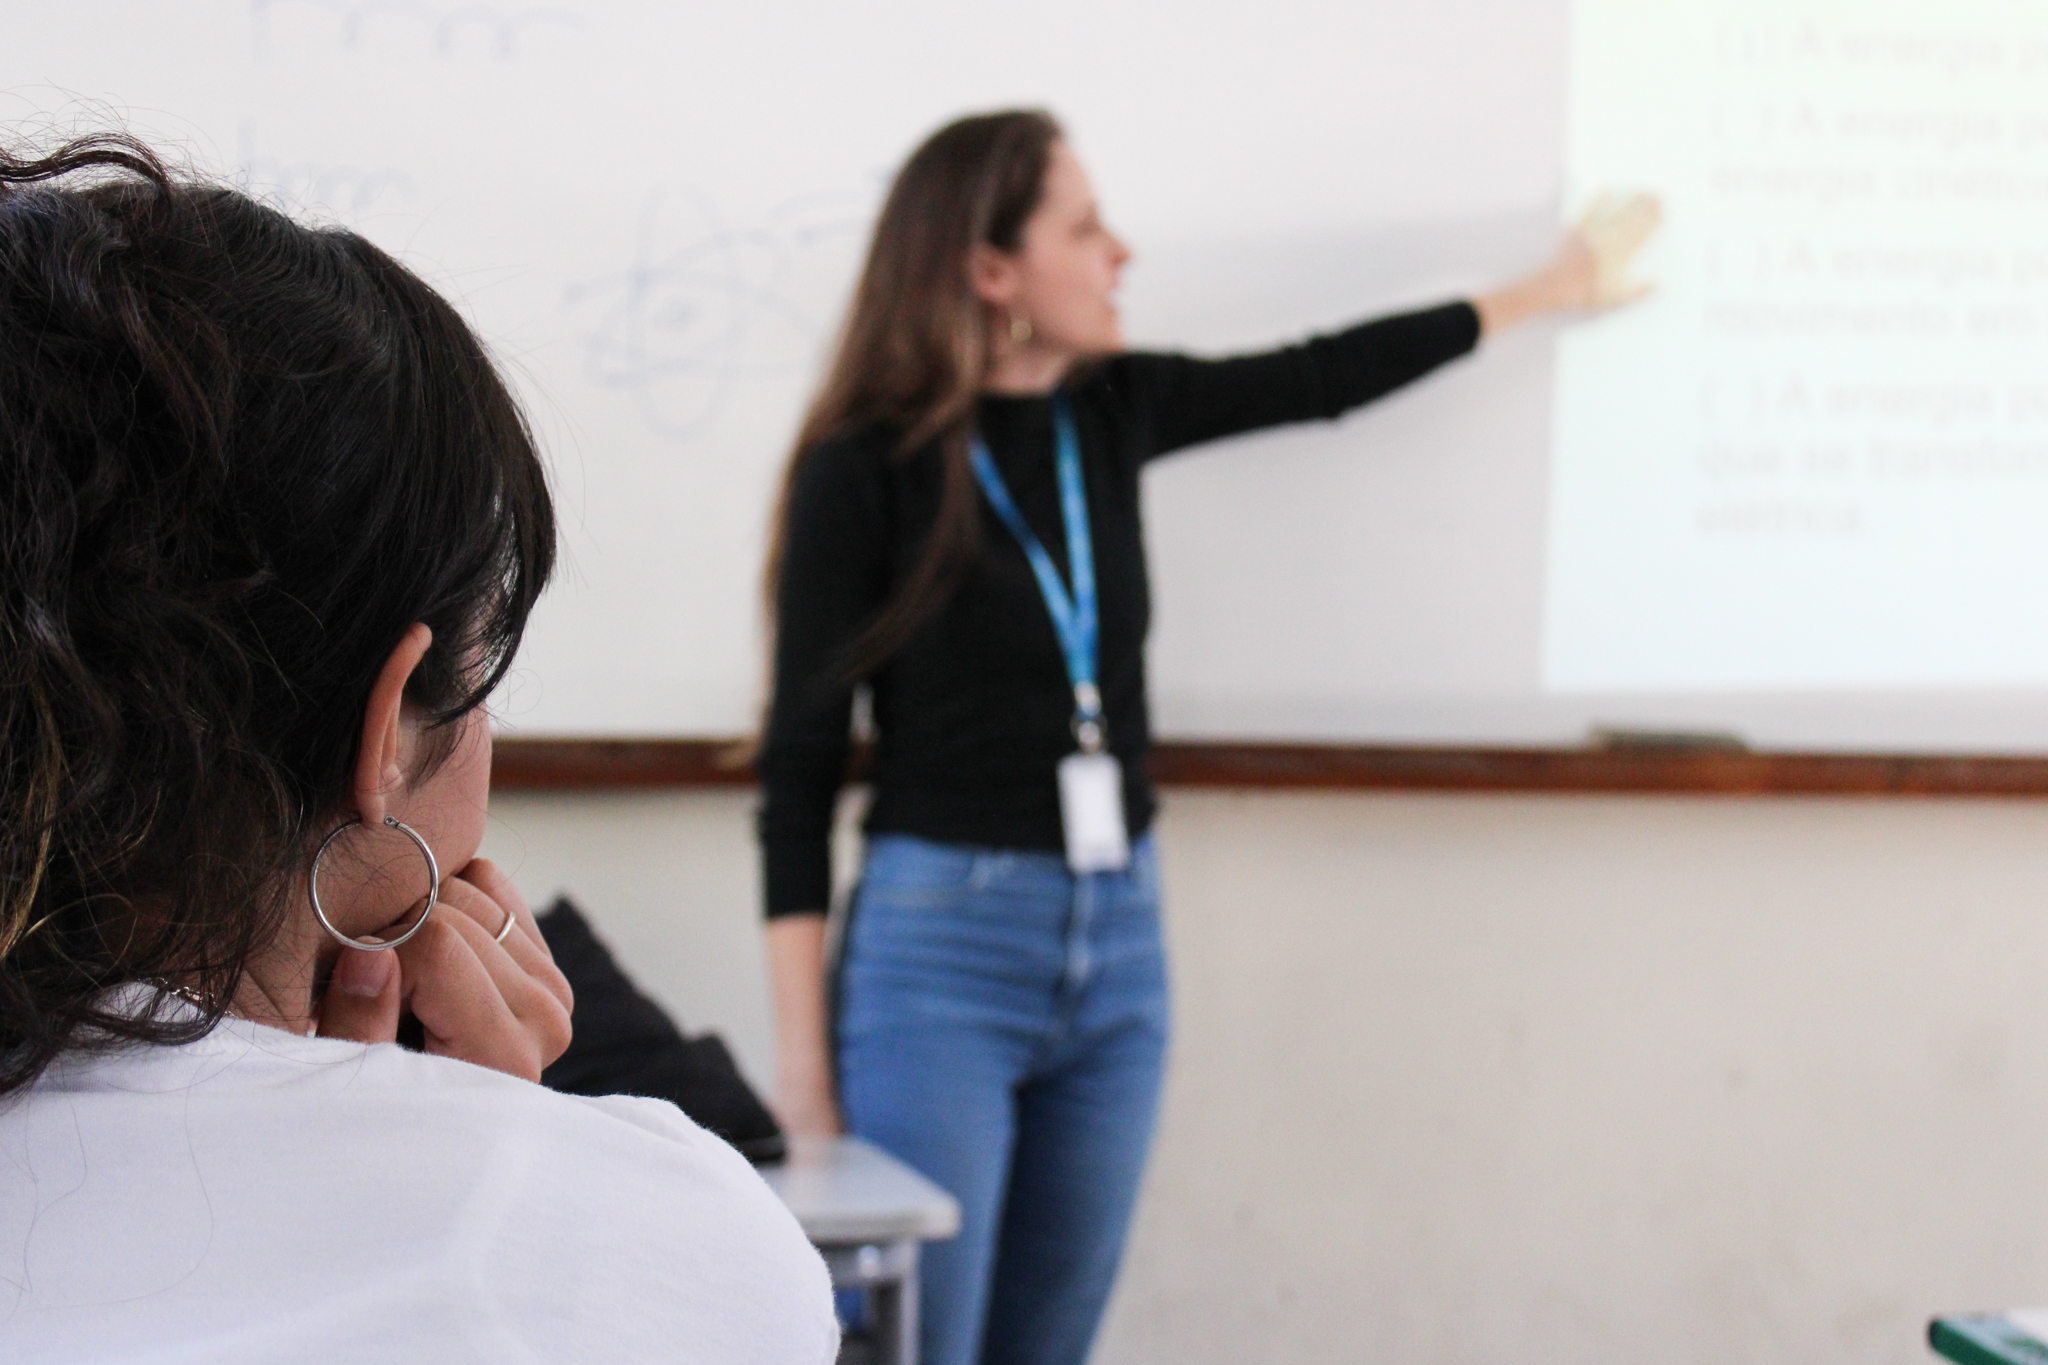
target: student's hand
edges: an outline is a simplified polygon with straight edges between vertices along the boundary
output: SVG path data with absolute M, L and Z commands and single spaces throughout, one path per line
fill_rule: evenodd
M 573 997 L 568 983 L 555 966 L 531 912 L 509 880 L 489 860 L 477 859 L 443 883 L 440 901 L 424 927 L 398 949 L 382 952 L 343 950 L 321 1005 L 319 1035 L 369 1043 L 395 1041 L 401 1011 L 408 1007 L 424 1028 L 427 1053 L 453 1057 L 533 1081 L 568 1048 Z M 501 943 L 495 937 L 510 914 L 514 923 Z

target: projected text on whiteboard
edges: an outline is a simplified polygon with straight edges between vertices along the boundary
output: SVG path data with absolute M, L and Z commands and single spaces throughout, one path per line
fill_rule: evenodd
M 1567 178 L 1575 203 L 1604 186 L 1645 187 L 1665 195 L 1669 222 L 1648 263 L 1659 289 L 1651 301 L 1572 331 L 1559 350 L 1542 674 L 1550 691 L 2002 687 L 2048 683 L 2048 7 L 1979 0 L 1907 4 L 1849 0 L 1577 0 Z

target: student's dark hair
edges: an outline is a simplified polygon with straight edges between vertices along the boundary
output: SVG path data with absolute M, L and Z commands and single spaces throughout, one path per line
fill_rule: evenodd
M 434 638 L 406 693 L 430 718 L 429 765 L 446 759 L 458 719 L 478 706 L 503 675 L 554 560 L 554 518 L 542 466 L 519 409 L 472 331 L 445 300 L 390 256 L 345 229 L 307 227 L 235 190 L 176 172 L 128 136 L 79 139 L 41 156 L 0 152 L 0 1096 L 26 1086 L 65 1049 L 191 1040 L 219 1021 L 246 966 L 290 912 L 305 913 L 298 873 L 325 823 L 344 818 L 367 697 L 386 658 L 415 621 Z M 201 1018 L 168 1007 L 169 987 L 202 1004 Z
M 1041 201 L 1048 165 L 1063 131 L 1049 112 L 1013 110 L 961 118 L 932 134 L 905 162 L 885 199 L 835 352 L 793 446 L 775 519 L 765 584 L 772 618 L 784 555 L 789 491 L 803 460 L 822 442 L 860 426 L 883 421 L 898 431 L 897 458 L 911 459 L 937 443 L 943 470 L 937 518 L 914 569 L 850 648 L 845 672 L 855 678 L 878 667 L 947 599 L 978 547 L 977 491 L 968 455 L 969 429 L 990 359 L 990 311 L 971 286 L 970 259 L 978 244 L 1012 253 L 1021 247 L 1023 228 Z

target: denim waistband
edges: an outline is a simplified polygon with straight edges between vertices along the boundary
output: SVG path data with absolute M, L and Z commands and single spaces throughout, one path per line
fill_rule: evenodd
M 1009 891 L 1041 895 L 1070 893 L 1077 879 L 1061 853 L 1041 850 L 1004 849 L 936 841 L 913 835 L 889 833 L 869 837 L 862 869 L 862 883 L 899 892 L 927 889 L 937 892 L 978 891 Z M 1120 871 L 1084 875 L 1110 882 L 1148 888 L 1157 881 L 1156 852 L 1149 831 L 1133 842 L 1130 863 Z

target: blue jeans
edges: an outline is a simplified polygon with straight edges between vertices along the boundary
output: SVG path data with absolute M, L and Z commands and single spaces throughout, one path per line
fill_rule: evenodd
M 836 1033 L 840 1092 L 848 1129 L 914 1166 L 958 1198 L 963 1214 L 958 1237 L 923 1248 L 921 1346 L 925 1365 L 1083 1365 L 1110 1293 L 1154 1126 L 1169 1024 L 1156 860 L 1150 837 L 1139 840 L 1125 872 L 1073 875 L 1060 854 L 993 850 L 885 834 L 871 839 L 841 959 Z

